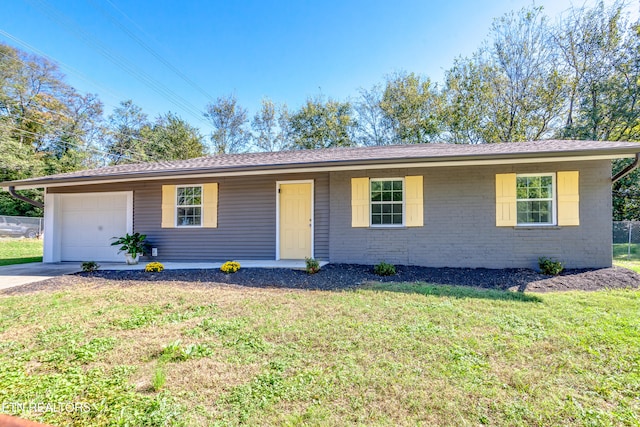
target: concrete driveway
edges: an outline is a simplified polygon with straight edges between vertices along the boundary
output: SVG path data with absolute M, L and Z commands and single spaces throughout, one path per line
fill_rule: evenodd
M 61 263 L 53 264 L 40 262 L 38 263 L 16 264 L 17 265 L 0 266 L 0 289 L 4 289 L 44 280 L 61 275 L 75 273 L 81 271 L 80 263 Z

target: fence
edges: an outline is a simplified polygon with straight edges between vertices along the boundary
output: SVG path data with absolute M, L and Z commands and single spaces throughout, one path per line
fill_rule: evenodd
M 640 221 L 613 221 L 613 236 L 614 252 L 620 255 L 626 254 L 629 257 L 637 252 L 638 246 L 640 243 Z
M 43 232 L 43 218 L 35 217 L 9 216 L 0 215 L 0 237 L 6 237 L 21 238 L 19 237 L 35 238 L 41 236 Z

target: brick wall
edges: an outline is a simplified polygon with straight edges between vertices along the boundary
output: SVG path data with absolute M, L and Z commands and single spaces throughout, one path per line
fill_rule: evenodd
M 444 267 L 480 267 L 497 268 L 518 267 L 535 268 L 539 256 L 554 257 L 566 263 L 567 268 L 606 267 L 611 266 L 611 205 L 610 160 L 584 162 L 408 169 L 398 169 L 349 172 L 331 172 L 330 177 L 330 261 L 371 264 L 383 261 L 399 264 Z M 495 227 L 495 173 L 537 173 L 556 172 L 563 170 L 580 170 L 580 227 Z M 401 177 L 408 175 L 424 175 L 424 226 L 417 228 L 383 229 L 351 227 L 350 182 L 351 177 Z

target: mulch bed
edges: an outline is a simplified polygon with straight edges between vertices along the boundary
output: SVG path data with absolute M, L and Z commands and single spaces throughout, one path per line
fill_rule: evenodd
M 32 292 L 40 290 L 53 290 L 88 282 L 98 285 L 116 282 L 122 286 L 134 286 L 146 282 L 159 282 L 207 286 L 224 284 L 263 288 L 275 288 L 309 290 L 334 290 L 349 289 L 371 282 L 426 282 L 435 284 L 468 286 L 492 289 L 535 292 L 578 290 L 592 291 L 609 288 L 640 288 L 640 275 L 630 270 L 618 267 L 588 270 L 568 270 L 555 277 L 543 275 L 528 269 L 503 269 L 433 268 L 409 266 L 398 266 L 396 275 L 384 277 L 374 275 L 372 266 L 345 264 L 329 264 L 321 269 L 317 274 L 309 275 L 304 271 L 287 269 L 251 268 L 242 269 L 236 273 L 227 275 L 216 269 L 182 270 L 168 270 L 158 273 L 149 273 L 142 271 L 101 271 L 56 277 L 52 279 L 7 289 L 0 293 L 13 294 Z

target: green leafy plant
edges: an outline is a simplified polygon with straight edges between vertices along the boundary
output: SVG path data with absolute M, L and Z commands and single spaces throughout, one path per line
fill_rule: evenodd
M 320 267 L 319 263 L 316 259 L 312 258 L 305 258 L 306 265 L 305 269 L 308 274 L 313 274 L 317 273 L 320 269 Z
M 540 257 L 538 260 L 539 267 L 541 272 L 546 275 L 558 275 L 564 270 L 564 266 L 562 262 L 545 257 Z
M 238 271 L 241 267 L 239 262 L 233 261 L 227 261 L 221 266 L 220 270 L 225 273 L 228 274 L 234 273 Z
M 83 272 L 93 272 L 97 270 L 100 266 L 97 262 L 93 261 L 86 261 L 81 264 L 81 268 Z
M 160 272 L 164 270 L 164 265 L 158 262 L 149 262 L 145 267 L 145 271 L 148 272 Z
M 374 273 L 380 276 L 388 276 L 395 275 L 396 273 L 396 267 L 392 264 L 391 264 L 384 262 L 380 262 L 380 263 L 374 266 Z
M 119 252 L 124 252 L 128 254 L 134 259 L 137 255 L 143 255 L 148 252 L 148 245 L 146 242 L 146 235 L 137 232 L 132 234 L 124 234 L 126 235 L 118 238 L 116 237 L 112 238 L 116 240 L 110 246 L 120 246 Z

